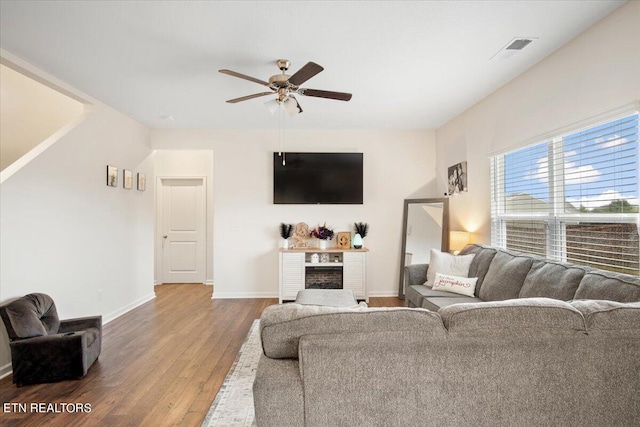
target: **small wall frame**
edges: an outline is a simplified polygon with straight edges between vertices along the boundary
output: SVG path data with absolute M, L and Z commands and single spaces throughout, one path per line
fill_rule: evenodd
M 145 191 L 146 189 L 146 174 L 142 173 L 137 173 L 137 190 L 141 191 Z
M 108 165 L 107 166 L 107 183 L 106 181 L 107 186 L 116 187 L 117 187 L 118 183 L 118 168 L 114 166 Z
M 128 189 L 132 189 L 133 187 L 133 172 L 127 169 L 123 170 L 123 188 Z

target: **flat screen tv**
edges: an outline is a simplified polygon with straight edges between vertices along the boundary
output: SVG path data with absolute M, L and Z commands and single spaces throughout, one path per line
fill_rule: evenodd
M 286 160 L 285 164 L 277 151 L 273 153 L 274 174 L 274 204 L 363 204 L 363 153 L 282 153 Z

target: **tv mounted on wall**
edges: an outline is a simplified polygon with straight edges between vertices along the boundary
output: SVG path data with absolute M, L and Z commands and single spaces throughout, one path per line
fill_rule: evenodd
M 363 204 L 363 153 L 295 153 L 287 152 L 282 154 L 286 160 L 283 165 L 283 158 L 277 151 L 273 153 L 274 174 L 274 204 Z

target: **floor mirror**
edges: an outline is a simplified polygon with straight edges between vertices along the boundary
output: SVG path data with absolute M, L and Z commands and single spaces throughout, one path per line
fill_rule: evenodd
M 402 247 L 400 266 L 399 291 L 398 297 L 404 300 L 405 292 L 405 266 L 415 264 L 422 264 L 429 263 L 431 249 L 437 249 L 447 253 L 449 249 L 448 198 L 433 198 L 431 199 L 404 199 Z

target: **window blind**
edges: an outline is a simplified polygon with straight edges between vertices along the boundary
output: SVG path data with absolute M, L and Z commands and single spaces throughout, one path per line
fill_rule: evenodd
M 638 231 L 639 217 L 639 175 L 638 114 L 634 113 L 614 120 L 566 133 L 512 152 L 495 156 L 491 160 L 492 188 L 492 244 L 517 251 L 532 253 L 548 258 L 636 275 L 640 274 L 640 256 Z

